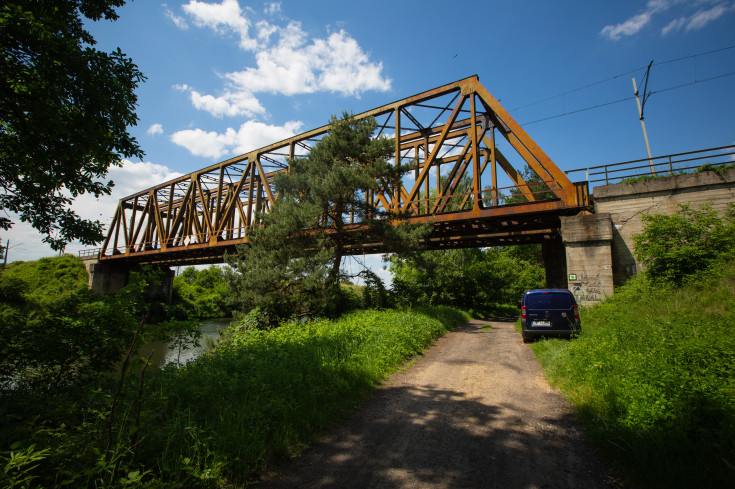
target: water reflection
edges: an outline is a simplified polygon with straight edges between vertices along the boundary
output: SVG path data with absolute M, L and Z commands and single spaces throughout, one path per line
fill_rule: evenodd
M 151 360 L 152 364 L 158 366 L 163 366 L 171 362 L 185 364 L 201 355 L 207 348 L 207 344 L 216 343 L 222 330 L 225 329 L 231 320 L 230 318 L 224 318 L 220 319 L 211 319 L 203 320 L 201 327 L 202 335 L 199 340 L 199 347 L 194 347 L 190 343 L 186 345 L 188 349 L 179 348 L 179 343 L 152 342 L 140 347 L 138 353 L 145 358 L 152 353 Z

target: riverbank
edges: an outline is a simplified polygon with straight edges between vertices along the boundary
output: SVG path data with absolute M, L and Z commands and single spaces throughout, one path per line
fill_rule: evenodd
M 351 410 L 387 375 L 450 329 L 468 317 L 450 308 L 431 308 L 418 311 L 360 311 L 337 320 L 284 326 L 271 331 L 248 330 L 233 333 L 228 344 L 178 368 L 137 365 L 114 383 L 91 383 L 60 391 L 38 392 L 28 391 L 4 392 L 0 410 L 0 444 L 4 466 L 10 467 L 3 475 L 10 484 L 28 480 L 44 487 L 239 487 L 247 484 L 251 476 L 272 460 L 298 452 L 328 426 Z

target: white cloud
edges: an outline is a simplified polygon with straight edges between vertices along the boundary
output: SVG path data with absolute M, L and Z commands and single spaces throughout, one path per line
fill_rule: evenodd
M 90 195 L 81 195 L 74 200 L 72 207 L 81 218 L 93 220 L 98 220 L 108 227 L 111 222 L 120 199 L 139 191 L 180 176 L 180 173 L 174 172 L 165 166 L 147 162 L 132 162 L 128 160 L 123 160 L 123 165 L 119 167 L 110 167 L 106 180 L 113 180 L 115 184 L 110 195 L 97 199 Z M 23 260 L 34 260 L 46 256 L 52 256 L 58 254 L 42 242 L 43 236 L 28 224 L 20 221 L 17 216 L 11 215 L 14 222 L 13 228 L 9 231 L 2 233 L 3 241 L 10 238 L 11 248 L 8 259 L 12 261 Z M 78 243 L 70 243 L 65 250 L 68 253 L 75 253 L 81 249 L 88 248 Z
M 271 3 L 267 3 L 264 9 L 264 13 L 267 15 L 273 15 L 277 13 L 281 12 L 281 2 L 269 2 Z
M 665 36 L 672 32 L 675 32 L 681 29 L 688 19 L 685 17 L 681 17 L 676 19 L 675 19 L 670 22 L 661 30 L 661 35 Z
M 190 0 L 188 4 L 182 6 L 183 10 L 194 19 L 194 23 L 198 26 L 203 27 L 207 27 L 219 33 L 224 33 L 231 30 L 240 36 L 240 47 L 247 50 L 253 50 L 257 45 L 255 40 L 249 37 L 250 21 L 244 16 L 237 0 L 223 0 L 218 4 L 212 4 L 201 1 L 194 0 Z
M 227 83 L 220 94 L 208 94 L 197 91 L 184 84 L 174 86 L 177 90 L 190 91 L 192 104 L 198 109 L 204 110 L 217 117 L 246 115 L 250 117 L 265 114 L 265 110 L 255 95 L 264 92 L 289 96 L 293 95 L 326 91 L 348 96 L 357 96 L 367 90 L 388 91 L 392 81 L 384 76 L 382 63 L 372 61 L 355 39 L 343 30 L 333 33 L 326 38 L 311 37 L 298 21 L 285 21 L 285 25 L 277 25 L 264 20 L 254 22 L 249 17 L 255 13 L 241 9 L 237 0 L 224 0 L 220 3 L 208 3 L 197 0 L 190 0 L 182 8 L 192 18 L 195 25 L 221 33 L 234 32 L 240 36 L 240 46 L 243 50 L 255 52 L 255 66 L 248 66 L 242 70 L 221 75 Z M 265 12 L 270 15 L 281 12 L 280 2 L 266 4 Z
M 255 121 L 246 121 L 237 131 L 229 127 L 223 134 L 212 131 L 208 132 L 201 129 L 194 129 L 178 131 L 171 136 L 172 142 L 185 148 L 195 155 L 215 159 L 231 154 L 242 154 L 288 138 L 296 134 L 301 130 L 303 123 L 296 121 L 289 121 L 282 126 L 270 125 Z
M 173 11 L 168 8 L 166 4 L 163 4 L 164 14 L 167 18 L 173 22 L 176 27 L 182 30 L 186 30 L 189 27 L 184 18 L 176 15 Z
M 686 31 L 697 30 L 702 28 L 712 21 L 720 17 L 728 11 L 728 8 L 723 3 L 707 10 L 700 10 L 691 17 L 686 27 Z
M 232 92 L 228 91 L 218 98 L 211 95 L 203 95 L 196 91 L 191 90 L 191 100 L 194 107 L 200 110 L 204 110 L 216 117 L 230 116 L 229 117 L 242 115 L 252 117 L 257 114 L 264 114 L 265 110 L 256 97 L 246 90 Z
M 161 124 L 159 123 L 155 123 L 148 128 L 147 133 L 150 135 L 156 135 L 163 134 L 163 128 Z
M 661 35 L 665 36 L 679 31 L 683 28 L 688 31 L 700 29 L 712 21 L 720 17 L 733 7 L 727 7 L 725 0 L 649 0 L 644 10 L 621 23 L 608 25 L 599 32 L 602 36 L 614 41 L 618 41 L 624 37 L 636 34 L 652 23 L 654 16 L 660 16 L 669 11 L 673 11 L 675 18 L 668 21 L 661 30 Z M 701 8 L 702 4 L 715 5 L 707 9 Z M 700 9 L 690 15 L 690 13 L 694 9 Z
M 382 63 L 372 63 L 356 41 L 343 30 L 332 34 L 326 39 L 313 39 L 307 45 L 306 36 L 298 23 L 292 22 L 284 29 L 279 30 L 280 42 L 269 49 L 260 51 L 256 55 L 257 67 L 249 67 L 242 71 L 229 73 L 225 75 L 239 90 L 249 90 L 254 93 L 265 92 L 289 95 L 327 91 L 339 93 L 343 95 L 357 95 L 364 91 L 371 90 L 388 91 L 392 82 L 382 76 Z
M 604 26 L 600 34 L 612 40 L 616 41 L 622 38 L 622 36 L 628 36 L 633 35 L 640 31 L 646 24 L 648 24 L 651 18 L 651 12 L 644 12 L 634 16 L 620 24 Z

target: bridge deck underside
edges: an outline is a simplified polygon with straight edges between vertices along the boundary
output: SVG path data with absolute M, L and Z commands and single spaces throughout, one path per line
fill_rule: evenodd
M 580 207 L 552 211 L 518 214 L 508 217 L 477 217 L 433 222 L 433 230 L 423 243 L 426 249 L 432 250 L 529 244 L 560 239 L 560 216 L 577 214 L 585 209 Z M 242 240 L 222 240 L 217 245 L 201 244 L 190 244 L 185 257 L 177 250 L 166 252 L 151 250 L 131 256 L 117 255 L 117 261 L 140 264 L 163 265 L 190 265 L 224 263 L 225 254 L 235 254 Z M 353 255 L 381 253 L 386 251 L 381 243 L 362 242 L 353 239 L 347 246 L 347 254 Z
M 517 244 L 542 241 L 558 234 L 559 216 L 575 214 L 589 205 L 586 182 L 573 184 L 473 76 L 360 114 L 355 118 L 374 117 L 378 125 L 376 136 L 393 136 L 395 141 L 393 163 L 411 167 L 400 185 L 387 185 L 364 191 L 363 198 L 376 209 L 410 215 L 409 222 L 432 223 L 433 231 L 426 243 L 430 249 Z M 262 216 L 270 211 L 279 197 L 272 179 L 277 173 L 287 171 L 291 160 L 305 156 L 329 130 L 328 125 L 231 159 L 121 199 L 100 256 L 100 260 L 169 264 L 220 263 L 226 252 L 234 252 L 237 245 L 247 243 L 248 230 L 261 224 Z M 364 242 L 356 231 L 349 252 L 354 254 L 382 252 L 383 244 Z M 541 182 L 525 182 L 527 167 Z M 360 223 L 351 217 L 350 222 L 358 230 Z

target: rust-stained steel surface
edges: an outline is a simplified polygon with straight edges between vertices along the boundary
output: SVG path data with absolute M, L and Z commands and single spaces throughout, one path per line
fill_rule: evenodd
M 527 243 L 554 239 L 559 227 L 559 216 L 578 213 L 589 205 L 587 182 L 572 183 L 474 76 L 359 114 L 355 118 L 374 117 L 378 123 L 377 135 L 396 136 L 395 161 L 414 167 L 405 175 L 401 187 L 370 193 L 369 198 L 377 208 L 408 211 L 411 221 L 432 223 L 435 229 L 426 242 L 433 249 Z M 330 127 L 322 127 L 227 160 L 121 199 L 100 255 L 100 260 L 126 260 L 141 263 L 178 264 L 221 262 L 225 251 L 234 251 L 236 245 L 246 243 L 249 228 L 258 225 L 256 213 L 267 213 L 278 198 L 271 182 L 274 174 L 288 170 L 288 159 L 306 154 Z M 543 198 L 524 181 L 519 170 L 527 163 L 549 187 Z M 353 242 L 350 249 L 352 253 L 381 252 L 381 243 Z M 526 202 L 509 204 L 508 199 L 512 190 L 525 196 Z

